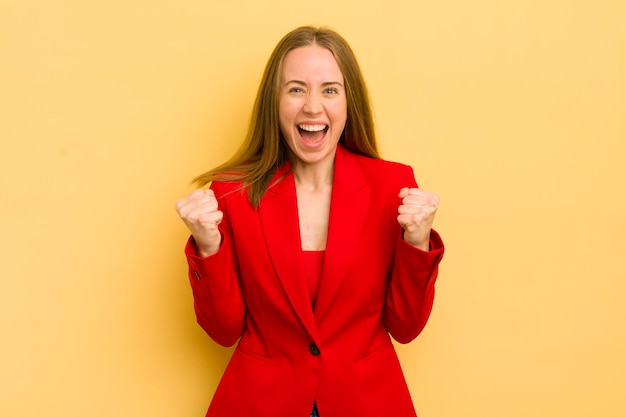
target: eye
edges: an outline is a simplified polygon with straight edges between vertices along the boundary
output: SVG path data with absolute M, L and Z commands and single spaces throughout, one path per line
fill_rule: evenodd
M 299 94 L 304 92 L 304 90 L 300 87 L 292 87 L 287 91 L 290 93 Z
M 329 87 L 325 89 L 324 90 L 324 94 L 338 94 L 339 91 L 338 90 L 336 87 Z

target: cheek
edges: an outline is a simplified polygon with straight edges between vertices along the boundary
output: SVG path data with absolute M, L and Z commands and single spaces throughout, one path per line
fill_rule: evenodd
M 337 122 L 342 121 L 346 122 L 347 118 L 347 104 L 345 100 L 341 100 L 336 103 L 332 106 L 332 115 L 333 119 L 337 121 Z
M 290 121 L 288 110 L 284 105 L 282 102 L 279 106 L 279 122 L 281 130 L 283 134 L 288 133 L 284 131 L 289 128 L 288 127 L 290 124 L 289 119 Z
M 292 124 L 298 111 L 295 105 L 287 100 L 282 100 L 279 104 L 279 120 L 282 126 L 283 123 L 288 124 Z
M 341 126 L 341 131 L 345 127 L 347 120 L 347 112 L 345 108 L 338 108 L 333 113 L 333 123 L 336 125 Z

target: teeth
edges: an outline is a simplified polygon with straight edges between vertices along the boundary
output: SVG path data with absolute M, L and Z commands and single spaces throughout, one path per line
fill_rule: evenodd
M 326 129 L 326 125 L 298 125 L 299 128 L 305 131 L 312 132 L 317 132 Z

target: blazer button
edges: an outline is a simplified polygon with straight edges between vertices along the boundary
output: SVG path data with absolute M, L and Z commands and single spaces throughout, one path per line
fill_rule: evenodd
M 311 343 L 310 347 L 309 348 L 311 354 L 315 356 L 319 355 L 320 353 L 320 351 L 318 347 L 315 343 Z

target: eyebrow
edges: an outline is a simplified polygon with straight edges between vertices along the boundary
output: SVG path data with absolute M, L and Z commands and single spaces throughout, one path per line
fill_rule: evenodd
M 336 81 L 329 81 L 322 83 L 322 87 L 332 86 L 333 85 L 343 87 L 343 83 Z M 285 86 L 292 83 L 304 86 L 306 86 L 306 82 L 299 80 L 290 80 L 284 83 Z

